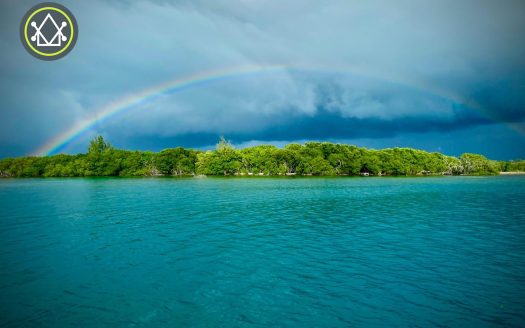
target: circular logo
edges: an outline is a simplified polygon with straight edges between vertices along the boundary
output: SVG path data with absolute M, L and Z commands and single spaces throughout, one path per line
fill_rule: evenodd
M 78 35 L 78 28 L 76 20 L 72 13 L 68 9 L 61 5 L 56 3 L 46 2 L 37 5 L 31 8 L 23 17 L 20 27 L 20 35 L 22 43 L 28 52 L 35 57 L 44 60 L 55 60 L 61 58 L 70 52 L 75 45 Z

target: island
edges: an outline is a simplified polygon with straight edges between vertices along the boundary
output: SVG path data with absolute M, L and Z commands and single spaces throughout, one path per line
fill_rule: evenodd
M 480 175 L 519 174 L 525 172 L 525 160 L 503 161 L 491 160 L 480 154 L 465 153 L 458 157 L 448 156 L 438 152 L 430 152 L 409 148 L 368 149 L 351 145 L 326 142 L 307 142 L 303 144 L 292 143 L 281 148 L 271 145 L 262 145 L 240 149 L 236 149 L 229 141 L 222 137 L 214 150 L 195 150 L 181 147 L 166 149 L 159 152 L 120 150 L 107 143 L 101 135 L 90 141 L 88 152 L 74 155 L 60 154 L 51 156 L 10 158 L 0 159 L 0 177 L 77 177 L 100 176 L 206 176 L 211 175 L 234 176 L 399 176 L 440 175 Z

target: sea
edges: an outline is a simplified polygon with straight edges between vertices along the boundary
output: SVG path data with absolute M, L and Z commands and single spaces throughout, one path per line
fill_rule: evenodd
M 96 178 L 0 179 L 0 327 L 421 327 L 525 327 L 525 176 L 464 177 L 334 177 Z

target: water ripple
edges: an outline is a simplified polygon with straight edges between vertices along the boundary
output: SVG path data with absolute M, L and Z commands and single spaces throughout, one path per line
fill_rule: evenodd
M 447 178 L 346 178 L 160 179 L 48 179 L 0 180 L 0 327 L 61 327 L 81 324 L 85 327 L 195 326 L 200 327 L 478 327 L 525 327 L 525 177 Z

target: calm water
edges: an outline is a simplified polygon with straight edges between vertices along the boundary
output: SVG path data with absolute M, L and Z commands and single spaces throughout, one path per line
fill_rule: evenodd
M 383 327 L 458 327 L 525 326 L 525 177 L 451 177 L 447 178 L 302 178 L 112 179 L 36 179 L 0 180 L 0 327 L 159 327 Z

